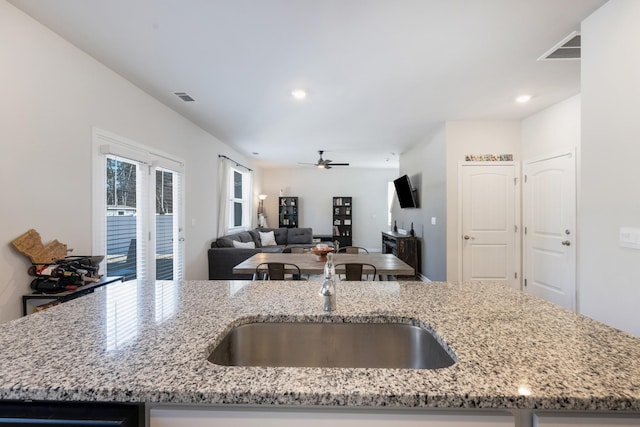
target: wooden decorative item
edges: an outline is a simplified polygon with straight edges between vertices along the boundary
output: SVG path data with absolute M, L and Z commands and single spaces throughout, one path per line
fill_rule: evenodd
M 14 248 L 23 254 L 30 258 L 31 262 L 35 264 L 46 264 L 64 258 L 68 253 L 73 251 L 73 249 L 68 249 L 66 244 L 61 243 L 56 239 L 46 245 L 43 245 L 40 234 L 35 229 L 31 229 L 11 242 Z

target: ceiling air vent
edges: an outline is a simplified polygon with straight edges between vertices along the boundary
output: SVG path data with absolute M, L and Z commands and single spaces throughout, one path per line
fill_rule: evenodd
M 177 96 L 180 99 L 185 102 L 195 102 L 195 99 L 185 92 L 174 92 L 173 94 Z
M 580 32 L 575 31 L 542 55 L 538 60 L 579 60 L 581 56 L 581 39 Z

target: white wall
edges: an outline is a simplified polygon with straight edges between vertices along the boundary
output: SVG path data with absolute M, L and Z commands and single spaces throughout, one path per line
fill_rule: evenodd
M 387 192 L 388 182 L 398 177 L 398 169 L 368 169 L 344 167 L 334 167 L 330 171 L 308 166 L 308 168 L 295 168 L 263 169 L 263 192 L 268 195 L 265 205 L 269 227 L 278 227 L 278 211 L 277 207 L 279 192 L 282 188 L 285 196 L 299 196 L 299 227 L 312 227 L 314 234 L 332 234 L 332 196 L 353 196 L 353 245 L 376 251 L 381 251 L 381 231 L 389 229 L 387 222 L 388 211 L 387 200 Z
M 215 235 L 217 214 L 216 189 L 218 154 L 225 154 L 243 163 L 247 161 L 212 136 L 157 101 L 4 1 L 0 0 L 0 145 L 3 166 L 0 170 L 0 177 L 3 181 L 0 238 L 0 323 L 20 317 L 20 296 L 29 292 L 28 259 L 10 246 L 10 242 L 32 227 L 39 231 L 45 244 L 56 238 L 74 249 L 74 254 L 92 254 L 92 159 L 91 154 L 93 126 L 103 129 L 184 159 L 186 163 L 186 275 L 188 279 L 207 279 L 206 249 Z
M 582 128 L 581 183 L 579 225 L 580 238 L 578 243 L 579 263 L 578 275 L 582 313 L 601 321 L 639 336 L 638 307 L 640 300 L 640 250 L 621 248 L 618 243 L 620 227 L 640 227 L 640 168 L 637 163 L 640 158 L 640 55 L 638 44 L 640 37 L 640 2 L 636 0 L 611 0 L 585 20 L 582 25 Z
M 545 156 L 567 152 L 580 147 L 581 105 L 581 95 L 576 95 L 527 118 L 522 121 L 522 157 L 523 161 L 531 160 Z
M 422 249 L 421 271 L 424 276 L 433 281 L 446 281 L 446 147 L 445 128 L 444 123 L 437 131 L 400 156 L 400 175 L 407 174 L 418 193 L 419 207 L 415 209 L 411 208 L 401 209 L 396 198 L 394 198 L 393 217 L 399 228 L 409 229 L 412 222 L 416 235 L 422 239 Z M 431 218 L 435 218 L 436 224 L 432 224 Z
M 458 247 L 461 241 L 457 228 L 458 208 L 458 169 L 460 162 L 463 162 L 466 154 L 513 154 L 514 161 L 521 161 L 521 122 L 516 120 L 484 120 L 482 121 L 447 121 L 446 126 L 447 202 L 447 280 L 452 281 L 462 280 L 458 276 Z

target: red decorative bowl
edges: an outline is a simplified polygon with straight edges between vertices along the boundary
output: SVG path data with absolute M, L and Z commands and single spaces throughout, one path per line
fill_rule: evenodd
M 318 261 L 322 261 L 326 262 L 326 255 L 329 253 L 334 251 L 334 248 L 330 247 L 326 247 L 320 248 L 316 246 L 317 247 L 312 247 L 311 250 L 316 256 L 316 260 Z

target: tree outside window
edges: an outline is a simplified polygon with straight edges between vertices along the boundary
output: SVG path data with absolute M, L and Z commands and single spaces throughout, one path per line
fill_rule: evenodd
M 136 165 L 128 162 L 122 161 L 112 158 L 107 158 L 106 176 L 107 196 L 107 206 L 124 206 L 134 208 L 136 207 Z

